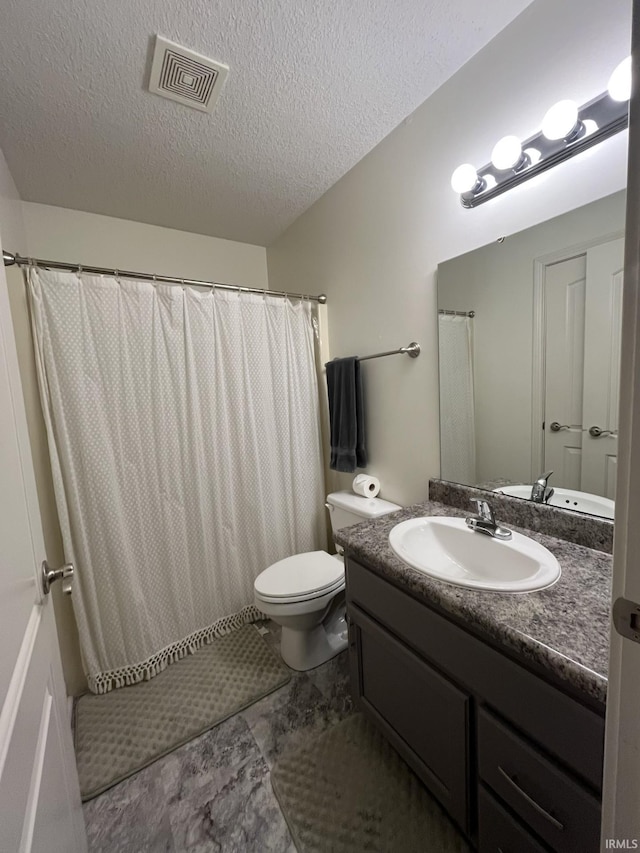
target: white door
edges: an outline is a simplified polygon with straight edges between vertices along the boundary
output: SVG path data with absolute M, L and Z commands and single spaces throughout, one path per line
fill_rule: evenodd
M 583 435 L 584 334 L 585 328 L 586 260 L 584 253 L 548 266 L 545 271 L 545 387 L 544 470 L 554 472 L 551 484 L 555 486 L 581 490 L 581 476 Z M 533 471 L 536 477 L 542 472 Z
M 545 269 L 545 390 L 544 469 L 555 473 L 551 485 L 597 494 L 615 499 L 616 480 L 624 240 L 616 239 L 595 246 L 576 256 L 547 265 Z
M 582 463 L 582 490 L 615 499 L 617 464 L 621 334 L 624 252 L 624 239 L 617 239 L 587 250 L 585 334 L 585 372 L 583 416 L 584 425 Z
M 11 320 L 4 268 L 0 266 L 0 721 L 0 852 L 82 853 L 87 847 L 59 651 L 50 598 L 42 595 L 38 575 L 45 554 Z

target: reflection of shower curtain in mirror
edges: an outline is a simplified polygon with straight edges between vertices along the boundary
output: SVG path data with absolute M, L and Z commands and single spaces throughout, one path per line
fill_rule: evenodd
M 440 420 L 441 428 L 441 478 L 471 485 L 476 482 L 476 462 L 473 361 L 472 319 L 465 316 L 439 315 Z

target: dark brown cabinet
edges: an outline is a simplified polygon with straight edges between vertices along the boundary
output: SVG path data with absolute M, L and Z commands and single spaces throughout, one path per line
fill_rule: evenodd
M 599 849 L 600 799 L 605 716 L 534 673 L 347 555 L 346 565 L 352 687 L 357 704 L 373 720 L 481 853 L 521 853 L 547 851 L 590 853 Z
M 480 784 L 478 795 L 478 814 L 479 818 L 478 837 L 478 849 L 487 853 L 547 853 L 548 849 L 533 838 L 527 829 L 502 806 L 499 802 L 484 786 Z
M 468 727 L 469 697 L 427 664 L 392 635 L 354 606 L 352 610 L 352 625 L 357 635 L 356 644 L 359 654 L 359 692 L 361 704 L 393 740 L 395 746 L 463 829 L 467 827 L 468 807 L 467 781 L 468 777 L 466 739 Z

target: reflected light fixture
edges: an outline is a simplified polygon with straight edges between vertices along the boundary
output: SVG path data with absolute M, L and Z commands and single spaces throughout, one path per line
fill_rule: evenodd
M 462 205 L 467 208 L 475 207 L 492 198 L 619 132 L 628 126 L 628 103 L 631 93 L 631 57 L 627 57 L 615 68 L 609 80 L 607 91 L 580 107 L 573 101 L 564 99 L 551 106 L 544 116 L 540 132 L 523 141 L 513 135 L 504 136 L 494 146 L 489 164 L 479 169 L 467 163 L 460 166 L 454 171 L 451 180 L 452 188 L 459 194 Z

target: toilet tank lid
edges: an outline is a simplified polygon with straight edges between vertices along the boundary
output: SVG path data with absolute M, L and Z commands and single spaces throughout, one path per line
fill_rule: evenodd
M 364 518 L 368 518 L 373 519 L 396 511 L 403 508 L 399 505 L 380 498 L 372 498 L 361 496 L 347 490 L 330 493 L 327 497 L 328 503 L 335 506 L 351 512 Z

